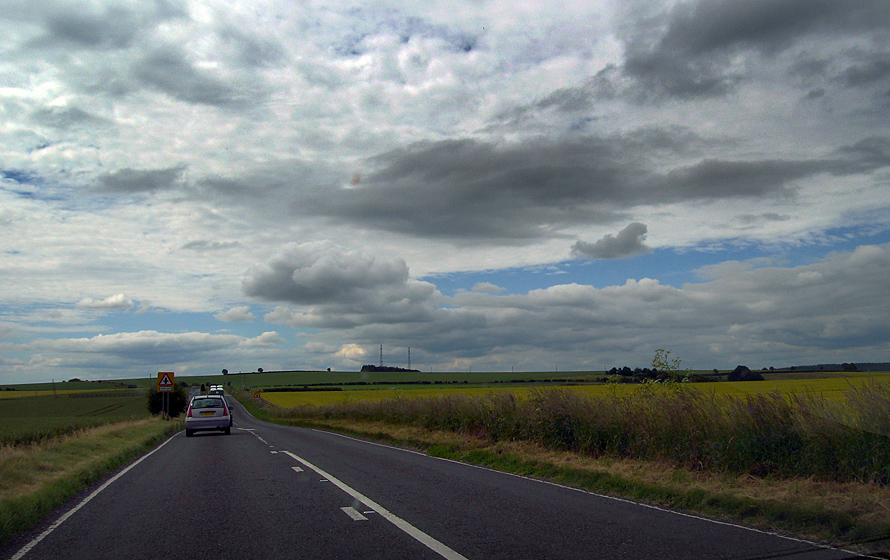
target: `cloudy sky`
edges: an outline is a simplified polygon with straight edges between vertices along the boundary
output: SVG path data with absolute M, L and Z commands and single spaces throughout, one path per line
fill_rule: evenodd
M 130 0 L 122 2 L 2 0 L 0 40 L 0 383 L 149 376 L 163 369 L 186 375 L 277 369 L 356 369 L 377 362 L 383 344 L 385 365 L 410 366 L 426 371 L 596 370 L 614 366 L 648 366 L 656 349 L 667 348 L 687 367 L 704 369 L 890 360 L 890 2 L 885 0 L 543 1 L 454 1 Z

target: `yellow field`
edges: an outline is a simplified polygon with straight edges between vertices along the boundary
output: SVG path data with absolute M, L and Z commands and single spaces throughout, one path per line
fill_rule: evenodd
M 521 398 L 539 386 L 483 387 L 441 387 L 398 389 L 387 389 L 304 392 L 269 392 L 261 394 L 264 399 L 278 406 L 285 408 L 308 405 L 321 405 L 368 400 L 381 400 L 395 398 L 431 397 L 453 395 L 475 396 L 496 392 L 509 391 Z M 886 372 L 828 374 L 818 379 L 770 380 L 751 382 L 690 383 L 684 386 L 697 390 L 707 391 L 719 395 L 740 395 L 766 393 L 777 391 L 784 393 L 814 393 L 830 398 L 839 397 L 850 388 L 872 382 L 890 382 L 890 373 Z M 640 388 L 639 384 L 614 384 L 610 385 L 585 385 L 564 387 L 591 395 L 629 393 Z

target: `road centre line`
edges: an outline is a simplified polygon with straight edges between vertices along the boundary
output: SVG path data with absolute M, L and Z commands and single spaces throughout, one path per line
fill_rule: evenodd
M 77 505 L 62 516 L 39 535 L 17 552 L 10 560 L 20 560 L 32 549 L 78 511 L 105 489 L 143 461 L 160 449 L 180 433 L 178 432 L 152 450 L 135 461 L 107 481 L 86 497 Z
M 283 452 L 308 468 L 313 470 L 321 476 L 372 510 L 422 544 L 426 546 L 447 560 L 468 560 L 467 558 L 393 514 L 375 502 L 309 462 L 289 451 Z

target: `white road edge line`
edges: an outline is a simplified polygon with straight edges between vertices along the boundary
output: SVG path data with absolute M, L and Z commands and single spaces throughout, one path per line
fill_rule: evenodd
M 107 481 L 86 497 L 77 505 L 62 516 L 39 535 L 17 552 L 10 560 L 19 560 L 25 556 L 33 548 L 41 541 L 48 536 L 56 529 L 105 489 L 143 461 L 160 449 L 180 433 L 178 432 L 149 452 L 144 455 Z
M 387 510 L 372 500 L 358 492 L 324 471 L 289 451 L 283 452 L 314 471 L 369 508 L 377 513 L 416 540 L 429 548 L 447 560 L 468 560 L 467 558 L 443 544 Z

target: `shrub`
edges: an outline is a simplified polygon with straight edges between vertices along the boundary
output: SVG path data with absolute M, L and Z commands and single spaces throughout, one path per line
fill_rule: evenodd
M 147 395 L 147 406 L 150 413 L 156 415 L 163 412 L 163 408 L 164 394 L 168 395 L 168 412 L 171 417 L 175 417 L 186 410 L 188 403 L 188 395 L 181 384 L 175 384 L 173 391 L 167 392 L 157 392 L 154 388 L 150 389 Z

